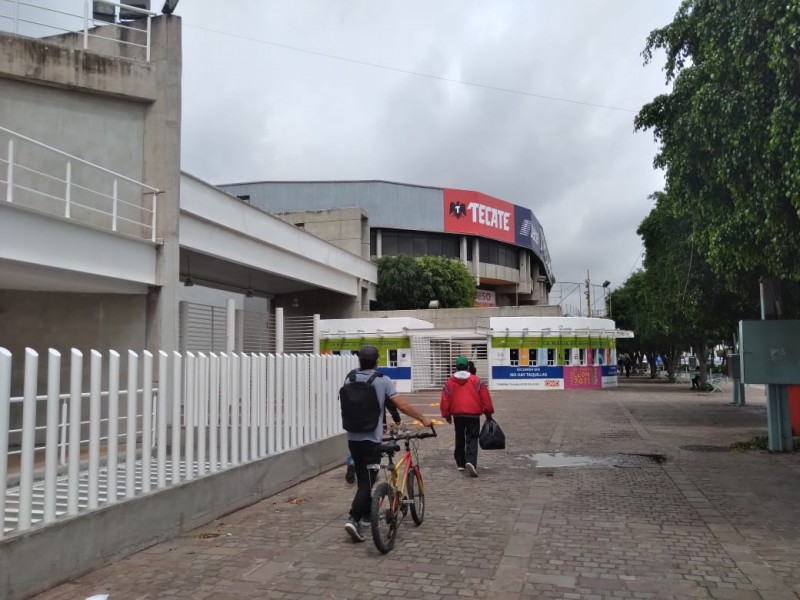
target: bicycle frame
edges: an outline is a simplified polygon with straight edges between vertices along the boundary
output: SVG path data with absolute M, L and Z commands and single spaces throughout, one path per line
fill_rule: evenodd
M 410 446 L 410 440 L 405 440 L 406 450 L 397 462 L 393 464 L 391 454 L 388 455 L 388 464 L 380 466 L 387 471 L 387 480 L 396 492 L 394 502 L 406 498 L 406 493 L 408 476 L 412 469 L 419 471 L 419 466 L 414 462 L 412 452 Z M 420 477 L 420 492 L 424 493 L 424 489 L 422 486 L 422 480 Z M 397 507 L 392 505 L 394 511 Z

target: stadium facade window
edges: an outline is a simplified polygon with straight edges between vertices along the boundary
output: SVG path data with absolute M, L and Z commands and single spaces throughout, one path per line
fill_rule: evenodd
M 493 264 L 515 269 L 519 269 L 519 260 L 518 249 L 513 246 L 499 242 L 484 239 L 480 239 L 480 262 L 488 264 Z
M 460 258 L 458 235 L 441 234 L 428 232 L 418 232 L 382 229 L 382 255 L 387 256 L 394 256 L 402 254 L 414 256 L 423 256 L 430 255 Z M 377 238 L 373 229 L 371 233 L 371 253 L 376 256 L 377 250 Z

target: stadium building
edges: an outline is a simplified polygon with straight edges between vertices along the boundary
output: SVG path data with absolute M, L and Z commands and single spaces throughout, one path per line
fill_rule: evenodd
M 415 256 L 436 255 L 459 259 L 475 277 L 478 285 L 476 306 L 506 306 L 547 305 L 549 291 L 555 281 L 543 229 L 532 210 L 476 191 L 430 187 L 383 181 L 270 182 L 264 181 L 220 185 L 222 189 L 255 207 L 278 216 L 319 237 L 364 258 L 374 259 L 403 254 Z

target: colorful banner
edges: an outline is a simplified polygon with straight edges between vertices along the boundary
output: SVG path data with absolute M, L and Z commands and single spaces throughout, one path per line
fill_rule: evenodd
M 552 277 L 551 262 L 542 226 L 535 217 L 531 209 L 513 204 L 478 192 L 446 188 L 443 190 L 444 206 L 444 232 L 470 234 L 514 244 L 532 250 L 542 261 L 548 276 Z
M 470 234 L 515 244 L 515 205 L 504 201 L 478 192 L 452 189 L 444 189 L 444 228 L 446 232 Z
M 492 379 L 559 379 L 563 378 L 563 371 L 564 367 L 554 366 L 528 366 L 524 367 L 516 366 L 492 366 Z
M 601 367 L 597 366 L 566 366 L 563 368 L 564 376 L 564 389 L 597 389 L 602 387 L 602 378 Z
M 493 336 L 491 342 L 493 348 L 612 348 L 616 348 L 616 342 L 615 338 L 601 337 L 596 338 L 567 336 L 561 337 L 521 336 Z

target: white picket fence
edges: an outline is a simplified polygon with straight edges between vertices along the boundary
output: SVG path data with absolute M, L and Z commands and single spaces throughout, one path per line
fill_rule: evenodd
M 41 522 L 46 523 L 217 472 L 331 437 L 342 432 L 337 401 L 338 390 L 348 371 L 357 365 L 355 357 L 316 355 L 159 352 L 157 359 L 149 352 L 127 354 L 127 388 L 120 390 L 120 353 L 110 350 L 107 357 L 93 349 L 89 357 L 88 393 L 84 391 L 84 355 L 74 348 L 70 357 L 69 394 L 60 394 L 61 354 L 51 348 L 47 357 L 47 394 L 37 395 L 37 381 L 40 369 L 38 352 L 27 348 L 24 359 L 24 386 L 22 398 L 10 397 L 12 354 L 0 347 L 0 514 L 4 519 L 0 537 L 25 530 Z M 10 404 L 22 403 L 21 428 L 10 429 Z M 18 485 L 8 486 L 10 459 L 18 463 Z M 9 434 L 21 437 L 19 450 L 9 450 Z M 154 367 L 158 366 L 159 386 L 152 386 Z M 38 413 L 44 413 L 44 423 L 37 423 Z M 88 397 L 88 416 L 83 405 L 84 397 Z M 101 381 L 108 381 L 108 390 L 101 390 Z M 59 451 L 66 466 L 59 469 Z M 45 403 L 45 410 L 36 411 L 39 402 Z

